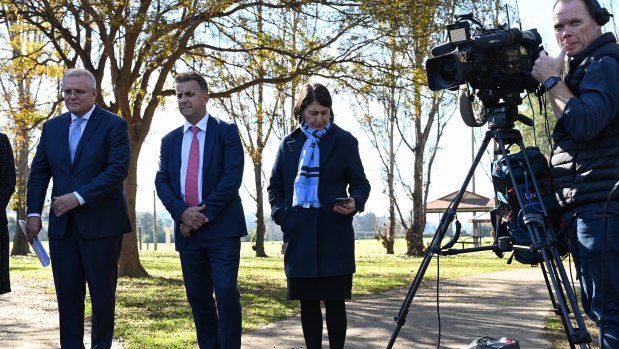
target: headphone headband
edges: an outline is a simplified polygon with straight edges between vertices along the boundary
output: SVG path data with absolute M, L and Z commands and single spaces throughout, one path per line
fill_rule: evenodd
M 612 14 L 610 14 L 606 8 L 602 8 L 598 1 L 596 0 L 584 0 L 589 2 L 589 3 L 593 8 L 594 13 L 593 15 L 595 20 L 598 25 L 602 26 L 607 23 L 608 23 Z

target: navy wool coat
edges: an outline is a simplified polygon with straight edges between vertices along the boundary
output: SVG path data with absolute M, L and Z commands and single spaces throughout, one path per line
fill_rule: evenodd
M 282 228 L 284 243 L 284 263 L 286 276 L 293 278 L 312 278 L 354 274 L 355 270 L 353 215 L 342 215 L 332 211 L 335 199 L 349 196 L 355 199 L 357 212 L 362 212 L 370 192 L 370 185 L 365 175 L 359 152 L 358 141 L 348 132 L 333 124 L 328 133 L 324 135 L 319 143 L 320 155 L 320 170 L 318 196 L 321 208 L 292 207 L 293 187 L 300 156 L 306 137 L 299 127 L 281 141 L 268 186 L 269 201 L 272 209 L 272 220 Z

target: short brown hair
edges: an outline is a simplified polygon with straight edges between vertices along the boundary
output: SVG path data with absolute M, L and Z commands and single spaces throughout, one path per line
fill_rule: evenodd
M 186 82 L 191 81 L 196 81 L 203 92 L 208 92 L 208 85 L 206 81 L 202 75 L 196 72 L 185 72 L 178 74 L 175 78 L 175 82 L 178 83 Z

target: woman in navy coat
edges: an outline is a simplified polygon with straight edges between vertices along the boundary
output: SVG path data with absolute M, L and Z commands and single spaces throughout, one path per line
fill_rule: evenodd
M 330 349 L 339 349 L 344 347 L 346 331 L 346 318 L 345 299 L 351 299 L 352 277 L 355 270 L 353 215 L 362 211 L 370 193 L 370 185 L 365 176 L 356 138 L 333 123 L 332 100 L 327 88 L 319 84 L 307 84 L 301 87 L 293 113 L 300 120 L 300 125 L 282 140 L 271 175 L 268 189 L 273 221 L 282 228 L 284 239 L 284 264 L 288 285 L 288 299 L 301 301 L 301 321 L 307 349 L 320 348 L 322 341 L 322 316 L 320 302 L 324 301 Z
M 13 152 L 8 137 L 4 134 L 0 132 L 0 294 L 6 293 L 10 292 L 9 265 L 9 233 L 7 227 L 7 222 L 6 209 L 11 197 L 15 190 L 16 180 Z

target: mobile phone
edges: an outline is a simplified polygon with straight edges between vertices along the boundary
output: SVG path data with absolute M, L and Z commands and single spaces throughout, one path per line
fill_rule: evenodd
M 346 203 L 350 201 L 352 199 L 347 197 L 348 198 L 336 198 L 334 202 L 334 205 L 337 205 Z

